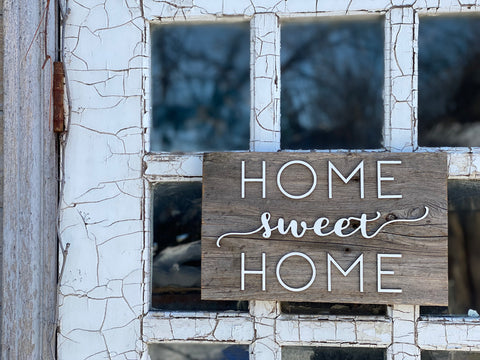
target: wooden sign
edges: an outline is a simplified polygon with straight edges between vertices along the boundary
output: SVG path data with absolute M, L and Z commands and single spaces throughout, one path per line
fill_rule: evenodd
M 202 299 L 221 300 L 259 300 L 401 304 L 447 305 L 448 293 L 447 234 L 447 162 L 445 154 L 413 153 L 211 153 L 204 156 L 202 215 Z

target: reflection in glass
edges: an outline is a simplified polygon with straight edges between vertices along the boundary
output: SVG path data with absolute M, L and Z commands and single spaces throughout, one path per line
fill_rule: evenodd
M 200 301 L 201 277 L 201 208 L 202 186 L 201 182 L 180 182 L 178 183 L 161 183 L 154 186 L 153 203 L 153 239 L 152 294 L 152 309 L 164 310 L 248 310 L 248 302 L 222 301 Z
M 448 242 L 449 252 L 448 258 L 449 266 L 449 307 L 421 307 L 422 315 L 446 314 L 467 315 L 469 309 L 480 312 L 480 261 L 480 221 L 480 181 L 448 180 L 448 224 L 449 238 Z
M 451 351 L 452 352 L 446 351 L 422 351 L 421 356 L 421 360 L 480 360 L 480 353 L 471 352 Z
M 419 29 L 419 84 L 419 146 L 480 146 L 480 17 L 462 17 L 429 17 L 421 18 Z
M 355 316 L 368 315 L 374 315 L 385 316 L 387 312 L 386 309 L 387 309 L 386 305 L 361 304 L 327 303 L 297 302 L 281 302 L 281 309 L 282 313 L 289 314 L 316 315 L 351 315 Z
M 181 343 L 171 343 L 169 344 L 153 344 L 149 345 L 149 353 L 151 360 L 234 360 L 248 360 L 249 356 L 248 349 L 248 345 L 215 344 L 203 344 Z
M 346 348 L 324 347 L 299 347 L 289 346 L 282 348 L 282 360 L 384 360 L 386 357 L 384 349 L 356 348 Z
M 200 151 L 247 150 L 249 143 L 249 62 L 250 56 L 249 48 L 250 40 L 248 23 L 241 24 L 179 25 L 165 25 L 153 27 L 151 35 L 152 79 L 152 122 L 151 145 L 152 151 L 180 151 L 185 152 Z
M 384 30 L 383 21 L 379 20 L 348 22 L 287 23 L 282 26 L 281 47 L 281 114 L 282 118 L 281 139 L 281 147 L 285 149 L 326 149 L 335 148 L 356 149 L 381 148 L 384 112 L 382 96 L 384 77 Z

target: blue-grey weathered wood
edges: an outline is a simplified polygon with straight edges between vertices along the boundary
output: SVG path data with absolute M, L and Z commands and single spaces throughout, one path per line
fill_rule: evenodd
M 3 127 L 3 62 L 3 30 L 0 34 L 0 127 Z M 3 131 L 0 131 L 0 219 L 3 219 Z M 2 268 L 1 264 L 2 260 L 3 240 L 3 221 L 0 221 L 0 275 Z M 1 5 L 0 14 L 0 28 L 3 29 L 3 7 Z M 0 294 L 0 314 L 2 313 L 1 310 L 1 291 Z M 0 278 L 0 288 L 2 288 L 1 279 L 1 275 Z M 0 329 L 0 338 L 1 336 L 1 327 Z M 0 346 L 0 352 L 1 350 L 1 344 Z
M 3 0 L 4 38 L 9 40 L 4 42 L 4 192 L 2 294 L 2 316 L 1 359 L 53 359 L 55 355 L 55 327 L 57 243 L 56 239 L 57 167 L 56 138 L 49 123 L 49 113 L 51 78 L 51 61 L 42 69 L 45 60 L 45 27 L 43 22 L 36 35 L 37 28 L 42 22 L 42 16 L 47 0 Z M 51 1 L 47 31 L 47 53 L 55 57 L 55 26 L 54 9 L 55 1 Z

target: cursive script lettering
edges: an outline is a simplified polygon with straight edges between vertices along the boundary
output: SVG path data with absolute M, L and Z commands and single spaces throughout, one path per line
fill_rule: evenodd
M 385 227 L 390 224 L 400 222 L 405 223 L 421 221 L 427 217 L 430 209 L 425 205 L 425 212 L 421 217 L 410 219 L 395 219 L 387 221 L 371 234 L 367 233 L 367 223 L 378 220 L 381 216 L 380 212 L 376 212 L 376 216 L 372 218 L 367 218 L 367 214 L 363 214 L 359 217 L 353 217 L 341 218 L 337 220 L 330 231 L 324 232 L 331 222 L 327 217 L 319 217 L 310 228 L 305 221 L 291 220 L 285 228 L 285 219 L 279 218 L 276 226 L 272 227 L 270 223 L 271 218 L 271 214 L 267 212 L 262 213 L 260 217 L 261 226 L 255 230 L 248 232 L 234 232 L 226 233 L 218 237 L 216 244 L 220 247 L 220 243 L 223 238 L 230 236 L 252 235 L 263 231 L 262 237 L 266 239 L 270 238 L 273 231 L 278 231 L 279 234 L 284 235 L 289 233 L 296 238 L 302 238 L 307 231 L 313 231 L 314 234 L 320 237 L 328 236 L 334 234 L 340 237 L 348 237 L 360 231 L 362 237 L 368 239 L 374 238 Z M 353 220 L 358 226 L 349 232 L 348 231 Z

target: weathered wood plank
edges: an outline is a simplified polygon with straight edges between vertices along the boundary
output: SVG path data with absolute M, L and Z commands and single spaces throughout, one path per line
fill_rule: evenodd
M 0 156 L 0 219 L 2 219 L 0 222 L 0 269 L 4 268 L 2 265 L 3 249 L 3 182 L 4 178 L 3 147 L 3 131 L 0 131 L 0 147 L 1 151 Z M 3 103 L 4 96 L 3 89 L 3 67 L 4 51 L 4 47 L 3 30 L 0 34 L 0 127 L 3 129 L 4 124 L 3 117 L 3 112 L 4 108 Z M 3 5 L 0 9 L 0 28 L 3 29 Z M 0 293 L 0 310 L 1 308 L 2 301 L 1 296 L 1 291 Z M 2 287 L 1 278 L 0 276 L 0 288 Z M 1 335 L 1 326 L 0 328 L 0 337 Z M 0 350 L 1 353 L 1 347 Z
M 49 121 L 51 81 L 50 62 L 44 64 L 46 53 L 55 56 L 55 2 L 50 2 L 47 27 L 43 16 L 47 1 L 17 0 L 3 2 L 4 37 L 9 40 L 4 43 L 4 146 L 4 192 L 2 288 L 2 310 L 1 359 L 55 359 L 56 332 L 55 313 L 56 308 L 57 248 L 56 234 L 57 168 L 56 136 L 51 130 Z
M 447 303 L 447 200 L 446 195 L 447 163 L 445 154 L 365 153 L 350 154 L 300 153 L 215 153 L 205 155 L 204 162 L 202 240 L 202 298 L 207 299 L 249 299 L 295 301 L 322 301 L 331 302 L 428 304 L 443 305 Z M 262 254 L 265 254 L 265 290 L 262 290 L 262 274 L 248 274 L 249 270 L 262 271 Z M 242 161 L 244 161 L 244 179 L 258 179 L 252 182 L 244 181 L 242 198 Z M 241 290 L 241 268 L 248 272 L 244 275 L 244 290 Z M 295 220 L 296 230 L 288 229 L 291 220 Z M 289 161 L 303 161 L 285 166 Z M 265 161 L 265 176 L 262 168 Z M 242 267 L 242 252 L 245 260 Z M 243 233 L 222 236 L 229 233 Z

